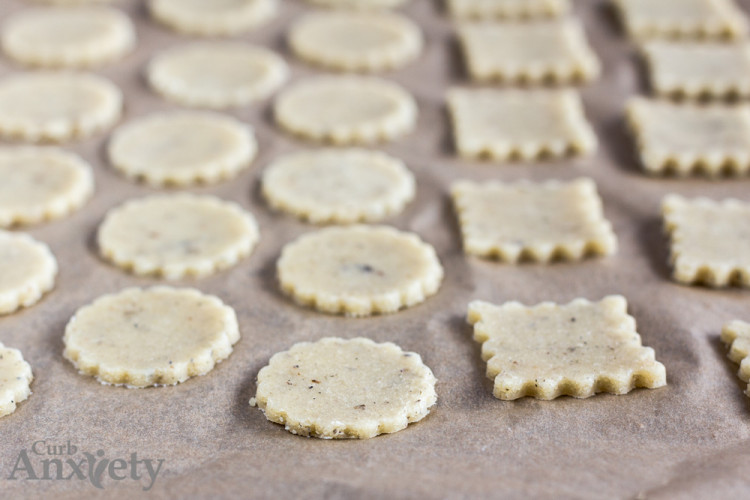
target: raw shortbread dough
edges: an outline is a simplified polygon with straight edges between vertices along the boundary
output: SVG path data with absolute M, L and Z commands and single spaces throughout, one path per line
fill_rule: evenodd
M 98 243 L 100 254 L 117 265 L 138 275 L 151 275 L 162 276 L 168 279 L 180 279 L 186 277 L 203 277 L 234 265 L 242 258 L 250 254 L 258 240 L 258 228 L 253 216 L 234 203 L 224 201 L 211 196 L 198 196 L 190 194 L 158 195 L 129 201 L 108 213 L 98 232 Z
M 263 174 L 262 190 L 265 197 L 274 208 L 282 210 L 314 223 L 348 223 L 366 221 L 376 221 L 400 212 L 407 203 L 413 199 L 415 192 L 415 182 L 412 174 L 401 161 L 383 153 L 359 149 L 330 149 L 326 150 L 310 150 L 281 157 L 272 163 Z
M 487 362 L 487 376 L 494 381 L 494 396 L 499 399 L 512 400 L 527 396 L 548 400 L 564 395 L 585 398 L 600 392 L 624 394 L 638 387 L 655 388 L 666 385 L 665 367 L 655 359 L 654 349 L 643 346 L 633 317 L 627 314 L 627 302 L 623 296 L 609 296 L 596 303 L 581 298 L 563 306 L 548 302 L 529 307 L 516 302 L 508 302 L 500 306 L 481 301 L 469 303 L 468 322 L 474 326 L 474 339 L 482 344 L 481 353 L 482 359 Z
M 588 44 L 582 24 L 571 18 L 556 20 L 545 20 L 521 23 L 517 22 L 465 23 L 460 28 L 459 33 L 468 70 L 474 80 L 482 82 L 496 81 L 514 84 L 542 84 L 546 83 L 565 84 L 589 82 L 597 78 L 601 70 L 599 60 Z
M 0 223 L 0 227 L 31 224 L 63 217 L 82 206 L 90 197 L 93 191 L 93 177 L 91 167 L 77 155 L 55 148 L 21 147 L 0 147 Z
M 403 66 L 417 58 L 422 49 L 423 41 L 419 27 L 405 16 L 387 12 L 377 13 L 347 12 L 319 12 L 306 15 L 295 22 L 290 29 L 288 37 L 289 46 L 297 56 L 306 61 L 320 66 L 337 70 L 373 72 L 398 68 Z
M 750 382 L 750 323 L 738 320 L 734 320 L 725 325 L 721 332 L 721 340 L 726 344 L 729 349 L 728 358 L 739 365 L 738 377 L 745 382 Z M 744 393 L 750 397 L 750 384 Z
M 597 147 L 597 137 L 586 119 L 580 97 L 574 90 L 507 90 L 454 88 L 448 92 L 448 104 L 453 124 L 454 141 L 460 155 L 469 159 L 489 159 L 499 161 L 509 161 L 515 159 L 531 161 L 546 157 L 555 158 L 580 154 L 591 154 Z
M 278 0 L 151 0 L 148 5 L 152 16 L 161 23 L 176 31 L 186 34 L 203 36 L 236 35 L 254 28 L 270 20 L 276 14 L 278 7 Z
M 610 223 L 604 217 L 601 201 L 592 180 L 584 178 L 565 183 L 550 181 L 540 184 L 535 184 L 525 181 L 509 184 L 494 182 L 479 184 L 462 180 L 453 185 L 452 193 L 461 228 L 465 252 L 484 257 L 494 257 L 513 263 L 526 259 L 545 263 L 557 258 L 580 260 L 589 254 L 608 255 L 615 253 L 617 246 L 617 240 Z
M 278 277 L 283 291 L 294 298 L 300 304 L 313 307 L 323 312 L 353 316 L 366 316 L 378 313 L 391 313 L 422 302 L 438 291 L 443 277 L 443 270 L 433 247 L 412 233 L 401 232 L 386 226 L 359 226 L 333 227 L 306 234 L 284 247 L 277 264 Z
M 0 342 L 0 417 L 8 415 L 15 411 L 18 403 L 26 400 L 31 394 L 30 385 L 33 379 L 32 371 L 30 366 L 23 358 L 22 354 L 19 350 L 6 347 Z
M 210 42 L 195 42 L 174 47 L 155 56 L 148 67 L 147 77 L 151 86 L 166 98 L 182 105 L 221 109 L 236 106 L 243 106 L 268 97 L 278 89 L 288 78 L 288 68 L 283 59 L 270 50 L 242 43 L 222 41 Z
M 113 125 L 120 117 L 123 105 L 123 97 L 120 89 L 104 78 L 91 74 L 77 73 L 38 72 L 34 73 L 17 73 L 0 80 L 0 136 L 7 138 L 17 138 L 29 141 L 63 141 L 75 138 L 84 138 Z
M 12 313 L 22 307 L 28 307 L 38 302 L 44 294 L 53 288 L 58 269 L 56 259 L 46 244 L 37 241 L 25 234 L 8 232 L 0 230 L 0 315 Z
M 410 0 L 306 0 L 311 4 L 323 7 L 341 9 L 364 10 L 378 10 L 394 8 L 398 7 L 408 2 Z
M 478 19 L 489 20 L 496 19 L 519 20 L 553 18 L 561 16 L 570 10 L 569 0 L 447 0 L 447 6 L 453 18 L 460 19 Z
M 97 65 L 119 59 L 132 50 L 135 45 L 135 32 L 129 17 L 116 9 L 104 7 L 82 7 L 73 9 L 57 8 L 35 8 L 23 10 L 7 18 L 3 26 L 2 37 L 2 48 L 8 56 L 22 63 L 36 66 L 55 67 L 84 67 Z
M 67 324 L 64 336 L 64 356 L 83 374 L 95 376 L 103 384 L 125 385 L 130 388 L 178 384 L 193 376 L 204 375 L 213 369 L 216 364 L 229 356 L 240 337 L 235 311 L 215 296 L 203 294 L 197 290 L 188 288 L 174 288 L 161 286 L 146 289 L 128 288 L 116 294 L 102 296 L 90 304 L 79 309 Z
M 168 113 L 159 113 L 132 121 L 116 130 L 109 142 L 108 153 L 112 165 L 128 178 L 143 181 L 155 187 L 170 185 L 183 187 L 200 183 L 214 183 L 231 177 L 251 163 L 257 153 L 257 145 L 252 128 L 228 116 L 210 112 L 196 112 L 177 111 Z
M 314 343 L 297 343 L 288 350 L 274 355 L 267 366 L 258 372 L 256 397 L 250 403 L 259 406 L 270 421 L 284 425 L 287 431 L 298 435 L 328 439 L 358 438 L 365 439 L 402 430 L 410 423 L 423 419 L 437 400 L 435 389 L 436 380 L 430 368 L 425 365 L 418 354 L 404 351 L 393 343 L 377 343 L 365 338 L 346 339 L 326 337 Z
M 400 86 L 385 80 L 369 77 L 341 76 L 337 77 L 325 76 L 304 80 L 284 90 L 277 98 L 274 111 L 277 123 L 289 132 L 314 140 L 331 142 L 338 145 L 355 144 L 368 144 L 392 139 L 410 132 L 416 126 L 417 106 L 412 96 Z

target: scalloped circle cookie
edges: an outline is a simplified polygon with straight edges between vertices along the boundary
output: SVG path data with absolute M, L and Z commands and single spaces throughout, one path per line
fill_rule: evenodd
M 308 3 L 318 6 L 323 7 L 338 9 L 365 10 L 378 10 L 394 8 L 398 7 L 408 2 L 410 0 L 307 0 Z
M 187 34 L 203 36 L 234 35 L 250 30 L 266 22 L 276 15 L 278 7 L 278 0 L 153 0 L 148 3 L 152 17 L 175 31 Z
M 15 411 L 18 403 L 25 401 L 31 394 L 30 385 L 33 380 L 33 374 L 30 366 L 24 359 L 20 350 L 5 347 L 0 341 L 0 417 L 7 416 Z
M 28 307 L 38 302 L 44 294 L 53 288 L 58 269 L 57 262 L 47 245 L 36 240 L 25 234 L 8 232 L 0 230 L 0 315 L 12 313 L 22 307 Z

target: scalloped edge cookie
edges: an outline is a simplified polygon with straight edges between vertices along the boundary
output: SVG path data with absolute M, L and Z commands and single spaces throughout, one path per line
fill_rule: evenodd
M 472 19 L 491 20 L 495 19 L 512 20 L 547 19 L 560 17 L 570 11 L 570 4 L 568 0 L 447 0 L 447 7 L 453 19 Z
M 733 320 L 723 326 L 720 336 L 721 341 L 728 347 L 728 353 L 727 357 L 733 362 L 739 364 L 739 369 L 736 375 L 744 382 L 750 382 L 750 323 L 738 320 Z M 750 397 L 750 383 L 744 393 Z
M 310 5 L 332 9 L 351 10 L 364 10 L 366 11 L 392 9 L 397 8 L 409 2 L 411 0 L 306 0 Z
M 148 3 L 151 16 L 163 25 L 177 32 L 189 35 L 206 36 L 222 36 L 237 35 L 251 30 L 269 21 L 276 15 L 278 8 L 278 0 L 248 0 L 244 8 L 226 12 L 210 14 L 203 12 L 194 12 L 187 8 L 183 0 L 153 0 Z
M 0 256 L 2 252 L 2 248 L 5 244 L 16 245 L 15 252 L 34 252 L 38 269 L 34 269 L 34 273 L 26 275 L 24 282 L 17 287 L 4 290 L 0 290 L 0 315 L 10 314 L 23 307 L 29 307 L 37 303 L 43 295 L 54 288 L 58 267 L 56 259 L 47 245 L 23 233 L 16 233 L 0 230 Z M 0 262 L 1 268 L 5 262 Z
M 34 377 L 29 363 L 25 361 L 20 350 L 6 347 L 0 341 L 0 418 L 12 414 L 17 409 L 17 404 L 27 400 L 32 393 L 30 387 Z M 8 378 L 2 378 L 2 373 L 7 370 Z

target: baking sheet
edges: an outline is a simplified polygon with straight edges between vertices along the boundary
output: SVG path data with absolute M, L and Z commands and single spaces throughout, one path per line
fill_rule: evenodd
M 29 233 L 50 245 L 61 264 L 57 288 L 38 305 L 0 320 L 0 342 L 21 349 L 34 370 L 33 395 L 0 424 L 0 496 L 7 498 L 51 496 L 62 498 L 99 494 L 130 499 L 149 485 L 143 462 L 137 467 L 142 479 L 112 480 L 106 473 L 100 490 L 88 480 L 27 480 L 24 471 L 9 479 L 24 449 L 38 474 L 43 458 L 82 459 L 84 451 L 103 459 L 164 460 L 148 496 L 328 497 L 449 498 L 492 496 L 507 498 L 657 498 L 738 497 L 750 494 L 749 401 L 718 337 L 722 324 L 734 318 L 750 320 L 748 292 L 737 290 L 719 291 L 677 285 L 669 280 L 666 243 L 659 216 L 659 202 L 666 193 L 749 199 L 750 180 L 652 179 L 642 174 L 622 120 L 625 98 L 643 89 L 643 70 L 606 1 L 576 0 L 575 7 L 604 66 L 603 78 L 583 90 L 586 108 L 602 142 L 597 154 L 589 159 L 532 165 L 499 165 L 461 161 L 454 155 L 443 97 L 448 86 L 468 83 L 448 18 L 436 0 L 415 0 L 403 11 L 425 28 L 427 45 L 419 62 L 387 75 L 413 92 L 420 106 L 419 131 L 381 148 L 405 160 L 418 178 L 418 199 L 389 224 L 418 233 L 435 246 L 447 273 L 442 290 L 424 304 L 390 316 L 356 319 L 329 316 L 295 306 L 276 287 L 275 262 L 284 244 L 315 228 L 269 210 L 259 194 L 258 179 L 263 168 L 278 155 L 311 146 L 278 132 L 271 122 L 270 102 L 230 112 L 256 128 L 261 153 L 251 168 L 229 182 L 190 191 L 215 194 L 238 202 L 256 215 L 262 238 L 253 255 L 230 270 L 204 280 L 183 283 L 217 295 L 236 309 L 243 336 L 230 357 L 209 374 L 174 387 L 136 390 L 104 386 L 80 374 L 61 356 L 64 325 L 76 309 L 103 294 L 159 281 L 135 278 L 99 261 L 94 243 L 95 230 L 107 210 L 126 200 L 156 191 L 123 179 L 105 162 L 105 134 L 69 146 L 94 165 L 97 191 L 89 205 L 69 218 L 31 228 Z M 656 390 L 637 390 L 626 396 L 600 395 L 583 401 L 565 397 L 549 402 L 525 398 L 511 403 L 496 400 L 465 317 L 467 303 L 476 298 L 498 303 L 512 299 L 531 304 L 546 300 L 567 302 L 579 296 L 595 300 L 612 293 L 625 294 L 645 345 L 652 346 L 667 369 L 669 386 Z M 254 377 L 271 355 L 296 343 L 332 335 L 390 341 L 420 353 L 438 378 L 439 401 L 429 417 L 403 431 L 363 441 L 326 441 L 293 436 L 247 404 L 255 392 Z M 454 179 L 569 179 L 584 175 L 595 178 L 621 246 L 616 256 L 577 263 L 506 265 L 464 256 L 447 190 Z M 143 5 L 135 0 L 116 3 L 137 21 L 139 48 L 122 62 L 99 70 L 127 92 L 125 120 L 174 107 L 149 91 L 142 70 L 151 53 L 189 40 L 151 23 Z M 282 12 L 273 22 L 242 38 L 271 47 L 289 56 L 282 37 L 292 18 L 309 9 L 299 1 L 283 0 Z M 76 446 L 77 454 L 52 457 L 33 454 L 34 443 Z M 1 18 L 25 6 L 20 0 L 2 0 Z M 317 71 L 292 62 L 293 81 Z M 3 58 L 2 75 L 20 70 Z

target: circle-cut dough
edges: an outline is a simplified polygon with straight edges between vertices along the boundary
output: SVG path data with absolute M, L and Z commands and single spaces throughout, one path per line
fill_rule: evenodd
M 229 356 L 240 337 L 235 311 L 216 297 L 188 288 L 174 288 L 161 286 L 146 289 L 128 288 L 116 294 L 102 296 L 90 304 L 79 309 L 67 324 L 64 337 L 64 357 L 72 362 L 81 373 L 94 376 L 102 383 L 138 388 L 181 383 L 191 377 L 208 373 L 216 364 Z
M 181 105 L 196 106 L 218 109 L 245 105 L 268 97 L 286 81 L 289 69 L 283 59 L 269 50 L 237 42 L 214 42 L 197 42 L 172 48 L 158 55 L 151 61 L 147 74 L 148 79 L 152 87 L 165 97 Z
M 333 69 L 349 71 L 380 71 L 401 67 L 415 59 L 422 50 L 423 40 L 419 28 L 406 17 L 393 13 L 321 12 L 306 15 L 293 24 L 289 33 L 289 45 L 297 56 L 311 63 Z
M 255 403 L 263 410 L 268 420 L 285 425 L 286 430 L 294 434 L 330 439 L 355 438 L 366 439 L 385 433 L 392 433 L 406 428 L 408 424 L 423 419 L 437 400 L 435 388 L 436 380 L 430 368 L 425 365 L 418 354 L 404 351 L 393 343 L 377 343 L 365 338 L 346 339 L 328 337 L 314 343 L 305 342 L 296 344 L 289 350 L 274 355 L 267 366 L 258 372 Z
M 401 161 L 383 153 L 358 149 L 331 149 L 297 153 L 285 156 L 277 160 L 268 167 L 263 176 L 263 194 L 272 206 L 315 223 L 348 223 L 364 221 L 375 221 L 400 212 L 407 203 L 413 199 L 415 192 L 414 177 Z
M 394 8 L 398 7 L 406 3 L 409 0 L 306 0 L 311 4 L 324 7 L 339 9 L 368 10 L 376 10 Z
M 58 269 L 56 260 L 47 245 L 37 241 L 25 234 L 13 233 L 0 230 L 0 314 L 9 314 L 23 307 L 28 307 L 39 301 L 42 295 L 53 288 Z
M 232 266 L 242 258 L 250 254 L 258 240 L 258 228 L 253 216 L 234 203 L 226 202 L 212 196 L 199 196 L 188 194 L 158 195 L 130 201 L 110 211 L 98 231 L 98 244 L 101 254 L 115 264 L 138 275 L 156 275 L 171 279 L 180 279 L 188 276 L 202 277 Z
M 111 163 L 128 178 L 139 180 L 156 187 L 168 185 L 185 186 L 201 183 L 212 183 L 229 178 L 250 164 L 256 154 L 257 146 L 252 128 L 228 116 L 207 112 L 172 112 L 156 114 L 130 122 L 116 130 L 109 142 L 108 151 Z
M 417 106 L 412 96 L 400 86 L 384 80 L 370 77 L 340 76 L 336 77 L 317 77 L 300 82 L 282 92 L 275 102 L 275 117 L 280 126 L 292 133 L 318 141 L 329 141 L 339 145 L 352 144 L 368 144 L 391 139 L 411 131 L 415 126 L 417 115 Z
M 0 227 L 31 224 L 62 217 L 81 207 L 90 197 L 93 191 L 93 178 L 91 167 L 78 156 L 56 148 L 22 147 L 18 148 L 0 147 L 0 223 Z
M 278 7 L 278 0 L 153 0 L 149 3 L 151 15 L 160 22 L 174 30 L 182 33 L 202 36 L 225 35 L 232 35 L 247 31 L 269 20 L 276 14 Z
M 0 417 L 8 415 L 15 411 L 18 403 L 26 400 L 31 393 L 30 386 L 33 379 L 32 371 L 30 366 L 24 359 L 20 350 L 5 347 L 1 342 L 0 344 Z
M 38 72 L 15 74 L 0 81 L 0 136 L 7 138 L 18 138 L 30 141 L 62 141 L 89 136 L 114 124 L 119 118 L 122 112 L 123 100 L 121 91 L 109 81 L 96 75 L 77 73 Z
M 8 18 L 3 27 L 2 38 L 3 50 L 12 58 L 24 64 L 49 67 L 81 67 L 97 65 L 118 59 L 132 50 L 135 44 L 135 33 L 131 21 L 126 15 L 115 9 L 103 7 L 84 7 L 75 9 L 55 8 L 36 8 L 24 10 Z
M 358 316 L 395 312 L 404 307 L 416 305 L 437 292 L 443 277 L 443 270 L 433 247 L 412 233 L 401 232 L 386 226 L 331 227 L 304 235 L 284 247 L 277 263 L 278 276 L 282 289 L 300 304 L 314 307 L 322 312 Z

